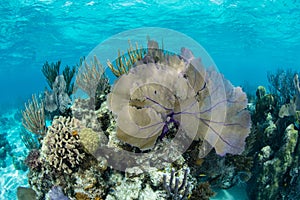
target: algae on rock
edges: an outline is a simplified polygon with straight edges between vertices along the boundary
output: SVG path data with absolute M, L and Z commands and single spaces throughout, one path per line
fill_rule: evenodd
M 256 186 L 253 191 L 252 195 L 258 195 L 255 197 L 251 197 L 258 200 L 271 199 L 275 199 L 279 197 L 279 192 L 281 187 L 283 187 L 283 178 L 286 173 L 288 173 L 288 170 L 291 166 L 293 162 L 293 156 L 298 139 L 298 132 L 299 131 L 295 130 L 293 123 L 286 128 L 285 132 L 285 136 L 283 142 L 283 144 L 278 151 L 274 153 L 274 157 L 270 160 L 262 160 L 262 167 L 261 172 L 256 180 Z

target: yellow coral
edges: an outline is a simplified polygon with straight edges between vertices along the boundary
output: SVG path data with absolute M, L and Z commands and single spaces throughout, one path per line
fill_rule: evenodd
M 89 196 L 83 193 L 76 193 L 75 196 L 76 200 L 91 200 L 91 198 L 87 197 Z
M 100 146 L 101 145 L 100 136 L 99 136 L 100 134 L 94 131 L 90 128 L 84 128 L 78 132 L 80 139 L 81 142 L 84 147 L 89 153 L 93 154 Z
M 127 56 L 126 56 L 123 51 L 121 55 L 120 49 L 118 52 L 118 56 L 116 60 L 116 66 L 114 66 L 108 59 L 107 64 L 109 68 L 110 68 L 114 75 L 118 77 L 124 74 L 127 74 L 128 72 L 137 61 L 142 59 L 145 54 L 145 52 L 142 47 L 139 48 L 137 42 L 134 50 L 133 46 L 131 44 L 130 40 L 129 43 L 129 49 L 127 49 Z

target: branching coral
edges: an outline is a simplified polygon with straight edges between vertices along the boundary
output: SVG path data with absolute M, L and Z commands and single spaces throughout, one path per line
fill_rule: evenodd
M 299 79 L 297 74 L 295 74 L 294 77 L 293 81 L 295 94 L 293 99 L 287 104 L 285 104 L 280 108 L 279 113 L 279 117 L 284 118 L 282 117 L 289 116 L 295 116 L 299 121 L 298 111 L 300 111 L 300 86 Z
M 175 171 L 176 170 L 172 169 L 170 177 L 169 183 L 167 183 L 167 176 L 164 174 L 163 178 L 163 182 L 164 188 L 167 192 L 169 198 L 173 200 L 186 200 L 189 192 L 190 183 L 187 182 L 187 179 L 189 171 L 188 169 L 185 169 L 185 171 L 183 179 L 181 182 L 181 184 L 179 184 L 179 179 L 177 176 L 175 179 L 175 185 L 173 182 L 175 175 Z M 174 184 L 174 188 L 173 186 Z
M 108 84 L 108 82 L 106 77 L 104 74 L 104 69 L 97 58 L 95 56 L 90 65 L 85 61 L 82 64 L 77 75 L 76 82 L 77 87 L 83 90 L 90 98 L 90 106 L 91 106 L 93 110 L 95 106 L 95 96 L 97 92 L 97 90 L 105 91 Z
M 99 110 L 92 110 L 89 105 L 89 100 L 87 99 L 82 99 L 78 98 L 80 99 L 76 99 L 71 108 L 72 110 L 73 117 L 74 117 L 79 120 L 80 120 L 81 124 L 83 124 L 86 128 L 90 128 L 97 132 L 102 132 L 101 125 L 102 127 L 102 125 L 98 116 L 100 112 Z
M 295 93 L 293 82 L 294 75 L 296 74 L 296 71 L 295 71 L 291 69 L 283 70 L 284 69 L 279 69 L 274 73 L 269 72 L 267 77 L 270 84 L 269 89 L 271 94 L 276 95 L 277 95 L 277 98 L 281 101 L 279 102 L 281 105 L 288 102 L 294 95 Z
M 195 58 L 189 49 L 182 48 L 181 56 L 167 54 L 165 58 L 160 58 L 158 62 L 143 64 L 131 69 L 128 74 L 122 75 L 115 84 L 113 89 L 108 98 L 108 105 L 112 112 L 117 115 L 117 137 L 125 142 L 144 150 L 152 148 L 159 136 L 164 137 L 172 126 L 183 132 L 191 138 L 204 140 L 200 156 L 201 157 L 206 155 L 213 146 L 218 154 L 223 155 L 227 153 L 238 154 L 244 150 L 245 140 L 250 131 L 250 115 L 245 109 L 247 104 L 247 100 L 246 96 L 239 87 L 235 88 L 220 74 L 213 68 L 205 69 L 200 60 Z M 147 44 L 153 47 L 158 47 L 157 43 L 153 41 Z M 155 55 L 155 48 L 153 48 L 148 56 Z
M 66 92 L 70 97 L 73 92 L 74 82 L 73 84 L 72 80 L 76 72 L 76 68 L 74 65 L 72 68 L 68 66 L 66 66 L 63 72 L 63 76 L 65 80 L 66 84 Z
M 63 113 L 67 110 L 71 102 L 71 100 L 69 96 L 66 91 L 67 91 L 67 86 L 64 78 L 63 75 L 60 75 L 56 77 L 55 81 L 52 86 L 52 92 L 50 92 L 47 90 L 45 90 L 44 95 L 45 109 L 50 112 L 60 111 L 58 112 Z
M 35 149 L 32 149 L 29 153 L 24 162 L 25 162 L 25 163 L 30 169 L 31 170 L 40 170 L 42 164 L 40 158 L 40 154 L 39 150 Z
M 39 102 L 38 98 L 34 95 L 32 97 L 32 101 L 27 104 L 25 104 L 25 109 L 26 110 L 22 111 L 22 123 L 25 128 L 29 131 L 36 134 L 44 136 L 46 132 L 45 120 L 44 105 L 44 103 L 43 102 Z
M 49 128 L 46 136 L 43 141 L 43 144 L 41 150 L 41 154 L 42 160 L 46 162 L 46 164 L 50 166 L 52 171 L 56 173 L 65 174 L 70 174 L 77 170 L 84 158 L 85 154 L 83 150 L 77 133 L 78 129 L 79 123 L 76 119 L 72 118 L 66 118 L 61 116 L 58 118 L 53 120 L 52 124 Z
M 42 71 L 43 73 L 46 78 L 48 84 L 51 89 L 52 89 L 53 85 L 53 82 L 54 84 L 56 78 L 59 74 L 60 69 L 61 61 L 57 61 L 59 62 L 49 64 L 47 61 L 44 65 L 43 64 Z
M 128 50 L 127 48 L 127 54 L 126 56 L 123 52 L 121 56 L 121 53 L 119 49 L 118 54 L 118 56 L 115 62 L 115 67 L 108 59 L 107 64 L 108 66 L 116 77 L 118 77 L 124 74 L 127 74 L 137 61 L 141 60 L 145 54 L 145 50 L 141 47 L 139 48 L 137 42 L 135 49 L 134 49 L 129 40 L 129 44 L 130 46 Z
M 37 149 L 38 149 L 40 145 L 37 139 L 38 138 L 35 138 L 33 134 L 27 131 L 26 129 L 22 128 L 20 132 L 20 136 L 22 140 L 22 141 L 28 150 Z
M 204 183 L 200 183 L 197 188 L 194 189 L 192 194 L 190 198 L 188 199 L 193 200 L 209 200 L 210 198 L 211 197 L 215 195 L 215 192 L 212 190 L 210 185 L 209 182 L 202 182 Z
M 43 73 L 46 78 L 48 84 L 51 89 L 53 89 L 53 85 L 56 80 L 57 76 L 59 76 L 60 72 L 60 69 L 61 61 L 57 61 L 59 62 L 49 64 L 47 61 L 44 65 L 43 64 L 42 71 Z M 66 83 L 66 90 L 63 92 L 66 92 L 68 95 L 69 96 L 72 94 L 73 90 L 73 85 L 72 81 L 74 77 L 76 71 L 76 67 L 74 65 L 72 68 L 68 66 L 66 66 L 63 71 L 63 76 Z

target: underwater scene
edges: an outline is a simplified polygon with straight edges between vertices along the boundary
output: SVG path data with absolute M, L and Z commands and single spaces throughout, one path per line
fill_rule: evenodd
M 131 0 L 80 0 L 76 1 L 56 0 L 1 0 L 0 5 L 0 91 L 0 200 L 213 200 L 300 200 L 300 80 L 299 76 L 300 50 L 300 2 L 295 0 L 264 0 L 260 1 L 232 0 Z

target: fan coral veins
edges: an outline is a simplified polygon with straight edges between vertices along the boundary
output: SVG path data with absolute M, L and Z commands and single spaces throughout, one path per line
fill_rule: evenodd
M 141 63 L 130 69 L 129 73 L 121 76 L 116 82 L 111 92 L 108 97 L 108 105 L 110 109 L 117 117 L 117 137 L 127 143 L 143 150 L 152 149 L 158 137 L 166 134 L 167 126 L 170 120 L 179 125 L 178 130 L 182 131 L 189 137 L 196 140 L 201 139 L 206 146 L 202 146 L 200 157 L 204 157 L 213 147 L 219 155 L 224 155 L 227 153 L 238 154 L 243 151 L 245 144 L 245 139 L 248 135 L 250 131 L 250 114 L 245 110 L 247 103 L 247 99 L 245 93 L 238 87 L 234 87 L 219 73 L 212 67 L 207 69 L 203 66 L 200 59 L 195 58 L 190 50 L 182 48 L 180 56 L 167 54 L 161 59 L 152 63 Z M 154 41 L 149 41 L 148 45 L 153 46 Z M 155 54 L 155 49 L 151 49 L 152 54 Z

